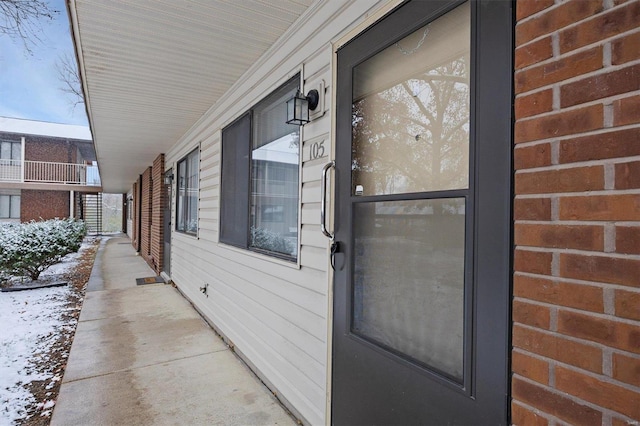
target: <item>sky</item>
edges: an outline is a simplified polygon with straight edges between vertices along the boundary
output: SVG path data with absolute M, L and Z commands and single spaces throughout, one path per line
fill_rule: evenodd
M 88 125 L 83 103 L 73 108 L 72 97 L 61 90 L 62 84 L 58 77 L 55 65 L 57 58 L 65 54 L 75 58 L 66 9 L 65 0 L 50 0 L 51 7 L 59 12 L 53 21 L 44 21 L 41 26 L 42 30 L 39 34 L 41 41 L 31 46 L 32 54 L 26 52 L 22 41 L 0 33 L 0 116 L 67 124 Z

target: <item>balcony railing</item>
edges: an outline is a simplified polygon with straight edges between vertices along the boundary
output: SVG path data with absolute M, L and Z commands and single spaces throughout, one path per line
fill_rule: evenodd
M 72 184 L 92 186 L 100 186 L 101 184 L 97 166 L 84 164 L 79 164 L 47 162 L 24 160 L 14 160 L 0 159 L 0 182 L 11 182 L 65 184 Z

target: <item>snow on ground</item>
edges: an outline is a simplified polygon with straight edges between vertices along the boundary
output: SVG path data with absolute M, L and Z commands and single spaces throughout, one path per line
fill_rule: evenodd
M 48 381 L 52 385 L 63 378 L 51 371 L 38 371 L 36 367 L 38 361 L 46 360 L 47 355 L 60 336 L 75 330 L 75 322 L 70 315 L 64 315 L 67 311 L 76 309 L 68 306 L 68 300 L 74 289 L 68 286 L 0 293 L 0 425 L 10 425 L 26 417 L 26 407 L 36 402 L 44 406 L 43 415 L 51 415 L 55 400 L 36 401 L 28 389 L 28 384 L 33 381 Z M 49 276 L 62 274 L 72 269 L 78 264 L 80 253 L 89 246 L 84 242 L 79 252 L 68 255 L 59 263 L 50 267 L 42 273 L 41 278 L 45 279 Z

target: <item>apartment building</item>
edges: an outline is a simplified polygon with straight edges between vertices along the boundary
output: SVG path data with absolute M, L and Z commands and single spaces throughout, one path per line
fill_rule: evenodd
M 0 117 L 0 222 L 25 222 L 33 220 L 70 217 L 85 218 L 87 194 L 97 194 L 102 191 L 91 133 L 89 127 L 12 118 Z

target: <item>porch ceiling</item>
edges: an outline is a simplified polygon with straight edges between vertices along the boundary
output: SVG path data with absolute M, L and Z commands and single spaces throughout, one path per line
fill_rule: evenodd
M 307 9 L 314 0 L 247 0 L 235 1 L 213 0 L 116 0 L 107 2 L 98 0 L 68 0 L 68 8 L 89 119 L 92 130 L 104 192 L 126 192 L 137 178 L 159 153 L 166 152 L 287 30 Z

